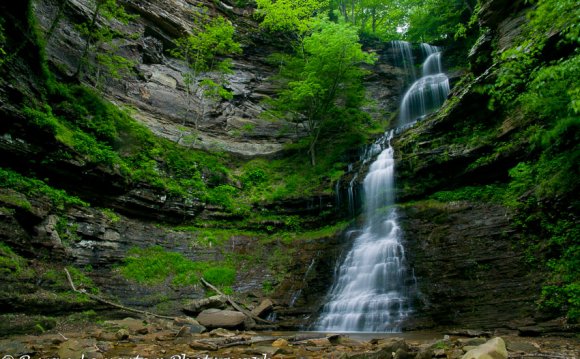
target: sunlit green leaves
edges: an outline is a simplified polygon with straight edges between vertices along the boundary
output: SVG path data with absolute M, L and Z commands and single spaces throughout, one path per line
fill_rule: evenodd
M 577 1 L 573 0 L 530 0 L 536 7 L 530 15 L 530 26 L 533 35 L 539 38 L 547 38 L 550 33 L 561 32 L 564 36 L 565 40 L 571 43 L 580 43 L 580 8 Z
M 103 87 L 102 76 L 114 78 L 120 78 L 124 73 L 128 73 L 134 65 L 133 61 L 115 54 L 119 46 L 115 40 L 121 39 L 125 36 L 109 23 L 102 23 L 103 20 L 125 24 L 136 18 L 136 16 L 128 14 L 122 5 L 118 4 L 116 0 L 92 0 L 89 5 L 91 9 L 91 17 L 76 25 L 76 29 L 86 42 L 76 70 L 76 75 L 79 79 L 88 66 L 97 88 Z M 93 65 L 89 59 L 94 52 L 95 62 Z
M 328 6 L 328 1 L 324 0 L 256 0 L 258 7 L 257 14 L 262 17 L 260 26 L 271 31 L 281 31 L 294 32 L 298 34 L 303 34 L 309 31 L 313 25 L 315 16 Z
M 356 27 L 346 23 L 335 23 L 324 19 L 320 19 L 312 24 L 312 33 L 302 41 L 302 52 L 294 56 L 279 56 L 275 58 L 282 64 L 281 74 L 285 79 L 286 85 L 275 102 L 275 108 L 280 111 L 293 114 L 291 121 L 303 124 L 309 135 L 311 161 L 315 163 L 314 152 L 314 147 L 324 126 L 332 127 L 331 114 L 338 108 L 357 107 L 363 97 L 361 83 L 364 72 L 359 65 L 374 63 L 374 56 L 363 51 L 360 44 Z M 359 103 L 354 103 L 353 99 L 357 99 Z
M 233 39 L 235 29 L 232 24 L 222 17 L 218 17 L 201 25 L 201 31 L 195 31 L 190 35 L 174 40 L 176 47 L 170 51 L 171 55 L 175 57 L 186 61 L 196 76 L 202 72 L 218 69 L 224 72 L 230 71 L 231 61 L 217 61 L 216 56 L 229 56 L 241 52 L 240 44 Z

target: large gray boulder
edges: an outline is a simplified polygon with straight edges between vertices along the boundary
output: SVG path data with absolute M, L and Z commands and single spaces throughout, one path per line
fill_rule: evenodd
M 196 319 L 200 324 L 208 328 L 235 328 L 239 327 L 243 325 L 246 319 L 246 315 L 242 313 L 234 311 L 228 310 L 208 309 L 201 312 Z
M 258 306 L 251 311 L 252 314 L 258 317 L 264 317 L 268 315 L 272 310 L 273 308 L 273 302 L 269 299 L 264 299 Z
M 467 352 L 461 359 L 507 359 L 508 355 L 505 343 L 502 338 L 496 337 L 479 346 L 478 347 Z
M 192 300 L 185 304 L 182 309 L 184 313 L 196 315 L 203 311 L 207 309 L 225 309 L 227 301 L 226 297 L 222 295 L 218 295 L 205 298 Z

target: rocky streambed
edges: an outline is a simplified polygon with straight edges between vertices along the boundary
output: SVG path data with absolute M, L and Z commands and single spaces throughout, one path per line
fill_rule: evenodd
M 578 358 L 580 354 L 580 340 L 573 338 L 559 338 L 551 337 L 525 338 L 503 333 L 460 331 L 451 333 L 417 332 L 401 334 L 334 334 L 307 332 L 266 332 L 227 330 L 220 328 L 198 334 L 199 325 L 191 318 L 160 319 L 156 318 L 146 319 L 126 318 L 95 323 L 63 323 L 51 331 L 38 335 L 15 336 L 0 340 L 0 354 L 5 358 L 216 358 L 420 358 L 557 358 Z

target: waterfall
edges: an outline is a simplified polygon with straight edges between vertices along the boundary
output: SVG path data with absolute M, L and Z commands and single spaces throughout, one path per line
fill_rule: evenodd
M 412 53 L 412 47 L 410 43 L 405 41 L 392 41 L 391 44 L 393 48 L 395 66 L 404 69 L 406 74 L 412 81 L 416 81 L 415 68 Z
M 337 280 L 331 289 L 328 303 L 324 306 L 322 314 L 316 326 L 318 330 L 346 332 L 351 331 L 382 332 L 400 332 L 400 324 L 412 311 L 408 294 L 404 289 L 409 276 L 406 264 L 404 249 L 401 242 L 401 230 L 397 222 L 397 214 L 394 208 L 394 151 L 390 143 L 394 130 L 385 137 L 385 147 L 372 164 L 363 182 L 366 210 L 366 222 L 361 233 L 355 240 L 352 248 L 338 269 Z
M 414 82 L 404 95 L 401 103 L 398 127 L 404 127 L 409 125 L 438 109 L 443 103 L 447 97 L 450 91 L 450 86 L 448 77 L 443 71 L 441 59 L 441 51 L 438 47 L 422 43 L 421 48 L 424 55 L 425 59 L 422 65 L 422 77 Z
M 364 164 L 376 156 L 363 182 L 365 213 L 365 222 L 352 247 L 336 270 L 335 281 L 329 292 L 327 302 L 323 307 L 320 316 L 314 325 L 315 329 L 321 331 L 346 332 L 400 332 L 403 321 L 413 313 L 412 302 L 417 290 L 414 271 L 409 270 L 402 241 L 402 231 L 398 223 L 398 215 L 395 206 L 395 168 L 394 151 L 390 141 L 397 130 L 391 130 L 365 150 L 360 160 Z M 445 100 L 449 91 L 449 82 L 442 69 L 440 49 L 434 46 L 423 44 L 424 61 L 422 67 L 422 77 L 413 83 L 403 98 L 401 105 L 401 118 L 400 129 L 436 110 Z M 356 173 L 349 185 L 349 202 L 351 201 L 353 184 L 356 179 Z M 404 44 L 395 43 L 402 53 L 406 52 Z

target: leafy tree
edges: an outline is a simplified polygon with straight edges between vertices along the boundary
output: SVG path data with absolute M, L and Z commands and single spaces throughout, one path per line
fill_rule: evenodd
M 419 42 L 428 42 L 454 38 L 456 34 L 464 36 L 471 17 L 475 10 L 476 0 L 331 0 L 330 11 L 334 16 L 359 27 L 361 32 L 390 40 L 403 37 L 411 41 Z
M 256 0 L 258 8 L 257 12 L 259 16 L 262 16 L 261 26 L 272 31 L 283 31 L 294 32 L 299 34 L 303 34 L 309 31 L 313 27 L 315 15 L 319 13 L 328 5 L 328 1 L 312 0 Z
M 397 28 L 401 26 L 404 22 L 404 9 L 400 0 L 333 0 L 331 3 L 331 11 L 336 16 L 342 20 L 358 26 L 363 33 L 369 33 L 390 39 L 401 37 L 397 33 Z
M 316 15 L 320 15 L 328 5 L 328 0 L 256 0 L 258 8 L 256 13 L 262 17 L 260 26 L 270 31 L 282 32 L 286 32 L 295 37 L 296 42 L 294 45 L 300 52 L 304 53 L 303 41 L 311 32 L 313 27 L 316 22 Z
M 136 17 L 127 13 L 121 5 L 117 3 L 117 0 L 91 0 L 89 3 L 91 7 L 92 14 L 90 18 L 76 26 L 77 30 L 85 40 L 84 47 L 81 54 L 74 77 L 79 79 L 83 76 L 83 72 L 92 64 L 89 60 L 90 55 L 94 53 L 95 66 L 93 74 L 96 87 L 100 88 L 102 84 L 102 75 L 108 76 L 114 78 L 120 78 L 122 74 L 130 71 L 134 64 L 129 60 L 121 56 L 114 54 L 118 48 L 115 40 L 123 37 L 123 35 L 108 24 L 99 23 L 104 20 L 109 22 L 116 21 L 125 24 Z
M 3 19 L 0 18 L 0 66 L 4 63 L 6 55 L 7 55 L 3 47 L 6 41 L 6 36 L 5 38 L 3 23 Z
M 580 321 L 580 241 L 580 227 L 575 217 L 580 205 L 578 198 L 578 185 L 580 150 L 577 145 L 580 139 L 580 52 L 577 46 L 580 41 L 580 29 L 577 25 L 580 11 L 575 0 L 535 0 L 533 9 L 529 12 L 530 22 L 523 30 L 521 36 L 515 39 L 512 48 L 496 53 L 496 62 L 500 64 L 496 72 L 496 81 L 487 89 L 492 99 L 490 105 L 509 113 L 521 114 L 523 133 L 529 145 L 529 153 L 525 162 L 521 162 L 510 171 L 511 180 L 508 189 L 508 204 L 516 209 L 516 222 L 526 233 L 525 244 L 537 259 L 544 265 L 548 275 L 544 282 L 539 303 L 542 308 L 558 315 L 566 314 L 569 322 Z
M 195 130 L 198 131 L 200 123 L 204 117 L 207 105 L 206 100 L 232 99 L 233 94 L 222 86 L 226 83 L 225 75 L 231 72 L 232 63 L 230 58 L 220 59 L 224 56 L 229 56 L 241 52 L 240 44 L 234 40 L 235 27 L 221 16 L 210 20 L 204 19 L 205 23 L 201 25 L 201 30 L 173 41 L 176 47 L 170 51 L 171 55 L 186 61 L 189 71 L 184 74 L 188 107 L 188 112 L 184 118 L 184 125 L 188 118 L 195 98 L 200 105 L 200 110 L 193 118 Z M 214 80 L 206 75 L 209 71 L 217 74 L 218 78 Z
M 374 62 L 374 56 L 362 51 L 356 28 L 351 25 L 343 23 L 334 23 L 327 20 L 319 20 L 313 27 L 313 31 L 311 35 L 304 39 L 304 55 L 292 56 L 286 56 L 282 74 L 286 80 L 286 86 L 274 103 L 276 110 L 289 114 L 293 122 L 303 125 L 309 136 L 308 151 L 310 155 L 312 165 L 316 165 L 316 146 L 322 131 L 327 127 L 332 127 L 333 114 L 337 113 L 342 108 L 356 107 L 364 96 L 364 90 L 361 85 L 362 76 L 366 73 L 359 66 L 364 63 L 370 64 Z
M 423 1 L 411 0 L 405 0 L 405 5 L 409 10 L 407 17 L 408 25 L 408 30 L 405 35 L 408 40 L 420 42 L 432 42 L 447 39 L 451 39 L 465 35 L 467 28 L 476 6 L 476 1 L 472 0 L 427 0 Z

